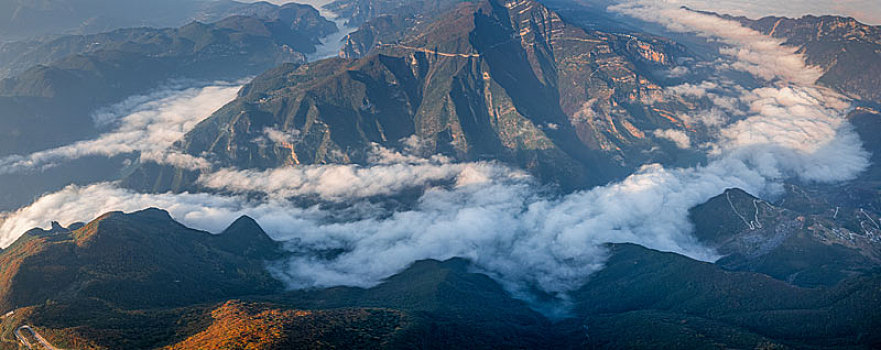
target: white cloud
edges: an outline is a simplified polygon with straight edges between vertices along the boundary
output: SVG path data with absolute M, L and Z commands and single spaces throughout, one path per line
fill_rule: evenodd
M 689 68 L 682 66 L 678 66 L 671 69 L 667 72 L 667 76 L 673 78 L 686 76 L 689 72 Z
M 290 3 L 296 3 L 309 5 L 317 9 L 323 17 L 333 21 L 336 24 L 339 31 L 321 39 L 322 44 L 317 47 L 317 52 L 307 55 L 307 58 L 311 61 L 337 56 L 339 53 L 345 38 L 351 33 L 359 28 L 356 26 L 349 26 L 346 19 L 331 11 L 323 7 L 335 1 L 333 0 L 268 0 L 268 2 L 278 5 Z M 258 0 L 246 0 L 242 2 L 255 2 Z
M 697 97 L 706 97 L 710 92 L 708 91 L 714 90 L 719 88 L 719 85 L 716 83 L 708 81 L 704 81 L 699 84 L 684 83 L 680 85 L 668 87 L 667 86 L 666 90 L 677 95 Z
M 275 199 L 281 199 L 302 196 L 316 196 L 326 201 L 347 202 L 356 199 L 397 194 L 406 189 L 421 188 L 435 184 L 455 182 L 460 185 L 488 182 L 501 176 L 524 178 L 528 176 L 523 173 L 516 172 L 492 163 L 449 163 L 444 160 L 419 163 L 386 163 L 363 166 L 359 165 L 312 165 L 280 168 L 263 171 L 226 169 L 202 175 L 197 182 L 204 187 L 234 193 L 244 194 L 258 192 Z
M 609 8 L 639 18 L 664 24 L 671 30 L 696 33 L 730 44 L 719 52 L 728 58 L 724 67 L 746 71 L 766 81 L 767 86 L 750 90 L 734 85 L 717 77 L 697 84 L 685 84 L 668 88 L 668 92 L 686 97 L 705 98 L 714 104 L 713 108 L 685 117 L 699 121 L 710 128 L 710 134 L 719 139 L 706 145 L 712 155 L 723 157 L 735 154 L 751 166 L 761 169 L 762 175 L 774 179 L 796 177 L 806 181 L 841 181 L 851 178 L 867 166 L 868 155 L 862 149 L 860 140 L 854 135 L 844 117 L 851 104 L 842 96 L 828 89 L 814 85 L 820 73 L 816 67 L 807 66 L 802 55 L 796 54 L 794 48 L 783 46 L 781 42 L 744 27 L 735 22 L 695 12 L 652 0 L 633 0 Z M 738 118 L 731 124 L 724 124 L 727 119 L 719 110 L 726 110 Z M 681 135 L 664 134 L 682 141 Z M 835 167 L 829 167 L 824 164 L 839 164 Z
M 289 145 L 295 143 L 299 138 L 299 131 L 296 130 L 288 133 L 268 127 L 264 129 L 264 135 L 271 141 L 279 145 Z
M 562 295 L 584 284 L 590 274 L 602 268 L 606 255 L 602 242 L 632 242 L 656 249 L 680 253 L 711 262 L 717 254 L 695 242 L 687 210 L 734 186 L 759 195 L 777 194 L 783 179 L 798 178 L 808 181 L 831 182 L 851 179 L 867 166 L 867 155 L 862 149 L 858 138 L 843 117 L 849 105 L 840 97 L 811 83 L 812 69 L 794 61 L 792 50 L 765 44 L 767 40 L 725 23 L 715 23 L 712 16 L 661 9 L 650 18 L 687 30 L 721 37 L 733 47 L 731 60 L 754 65 L 743 68 L 768 80 L 768 86 L 750 91 L 717 85 L 701 84 L 679 90 L 694 97 L 709 96 L 708 91 L 737 99 L 726 108 L 741 110 L 737 120 L 728 125 L 726 120 L 704 123 L 715 128 L 718 138 L 706 165 L 679 169 L 667 169 L 658 165 L 648 165 L 619 183 L 563 195 L 550 194 L 521 173 L 493 163 L 453 164 L 442 158 L 431 159 L 380 149 L 368 166 L 302 166 L 259 172 L 226 169 L 203 176 L 201 184 L 226 190 L 231 194 L 138 194 L 105 183 L 82 187 L 68 187 L 10 215 L 0 228 L 0 245 L 7 245 L 27 229 L 57 220 L 64 224 L 91 219 L 109 210 L 131 211 L 151 206 L 167 208 L 177 220 L 194 227 L 219 232 L 240 214 L 252 216 L 275 238 L 300 255 L 272 266 L 274 273 L 294 288 L 344 285 L 371 286 L 420 259 L 469 258 L 481 270 L 494 277 L 521 297 L 530 286 Z M 393 194 L 413 186 L 425 189 L 413 207 L 392 210 L 370 205 L 363 198 L 380 194 Z M 310 194 L 349 205 L 300 208 L 285 198 Z M 742 47 L 771 62 L 765 66 L 751 54 L 741 55 Z M 258 200 L 245 194 L 258 191 L 267 194 Z M 418 149 L 419 140 L 407 140 L 408 148 Z M 431 186 L 436 179 L 449 183 L 442 186 Z M 333 249 L 341 254 L 319 254 Z
M 502 281 L 515 293 L 524 293 L 524 286 L 536 286 L 551 293 L 565 293 L 583 284 L 591 273 L 601 268 L 606 254 L 601 244 L 607 242 L 634 242 L 651 248 L 682 253 L 709 262 L 717 257 L 714 253 L 697 243 L 691 235 L 687 210 L 730 187 L 739 187 L 755 193 L 773 193 L 776 189 L 775 174 L 799 172 L 801 164 L 784 162 L 793 154 L 781 151 L 769 154 L 776 162 L 773 169 L 752 166 L 753 152 L 735 152 L 715 160 L 705 167 L 669 170 L 657 165 L 649 166 L 620 183 L 559 197 L 542 195 L 542 190 L 514 171 L 468 165 L 461 169 L 455 186 L 428 188 L 413 209 L 394 211 L 374 208 L 361 218 L 340 220 L 342 209 L 302 208 L 274 196 L 254 201 L 243 195 L 179 194 L 138 194 L 107 184 L 68 188 L 40 199 L 36 203 L 13 214 L 0 228 L 0 244 L 5 245 L 26 229 L 46 224 L 47 217 L 59 220 L 64 224 L 93 218 L 110 210 L 131 211 L 151 206 L 167 208 L 175 218 L 190 226 L 219 232 L 237 216 L 244 214 L 252 216 L 276 239 L 285 241 L 287 248 L 303 254 L 274 266 L 274 272 L 296 288 L 344 285 L 369 286 L 421 259 L 469 258 L 482 270 Z M 368 183 L 378 170 L 373 169 L 363 173 L 348 174 L 347 180 L 356 187 Z M 268 188 L 264 182 L 246 182 L 266 176 L 254 176 L 237 186 L 285 192 L 284 186 Z M 328 260 L 309 253 L 343 248 L 344 253 Z M 347 203 L 357 207 L 359 193 L 350 193 L 343 187 L 336 194 L 350 198 Z M 838 166 L 835 158 L 803 156 L 818 163 L 834 162 L 826 166 Z M 409 171 L 418 172 L 422 165 L 414 164 Z M 334 191 L 333 186 L 315 191 Z M 310 178 L 321 184 L 321 176 Z
M 848 105 L 842 101 L 816 88 L 793 86 L 776 88 L 757 88 L 741 98 L 749 107 L 750 117 L 730 125 L 722 131 L 723 143 L 729 147 L 743 147 L 749 145 L 777 144 L 788 148 L 812 152 L 823 146 L 834 138 L 837 131 L 846 121 L 843 117 Z
M 144 96 L 134 96 L 120 103 L 97 112 L 94 119 L 99 126 L 116 125 L 113 131 L 103 134 L 96 139 L 78 142 L 68 145 L 23 156 L 18 155 L 0 158 L 0 174 L 5 174 L 39 170 L 55 166 L 60 162 L 68 161 L 88 156 L 111 156 L 130 153 L 140 153 L 142 160 L 165 164 L 169 164 L 188 169 L 205 169 L 211 167 L 207 161 L 193 156 L 170 151 L 171 146 L 199 123 L 225 104 L 234 99 L 240 86 L 236 84 L 217 83 L 218 85 L 196 88 L 176 88 L 166 89 Z
M 796 53 L 797 48 L 782 46 L 782 40 L 766 36 L 755 30 L 741 26 L 738 22 L 722 19 L 715 16 L 702 14 L 675 6 L 671 6 L 671 2 L 652 0 L 631 0 L 609 7 L 611 11 L 620 12 L 644 20 L 663 24 L 670 30 L 680 32 L 690 32 L 720 39 L 733 46 L 722 49 L 722 53 L 735 57 L 736 61 L 731 64 L 732 68 L 743 70 L 765 79 L 780 79 L 808 86 L 813 85 L 822 75 L 822 70 L 816 67 L 807 67 L 802 55 Z
M 681 149 L 689 149 L 691 146 L 691 142 L 690 138 L 684 131 L 680 130 L 670 129 L 664 130 L 656 130 L 653 132 L 654 136 L 674 142 L 677 147 Z

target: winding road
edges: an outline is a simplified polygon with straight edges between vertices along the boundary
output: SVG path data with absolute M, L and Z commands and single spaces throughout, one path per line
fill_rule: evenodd
M 51 344 L 30 326 L 26 325 L 18 328 L 14 331 L 15 335 L 22 344 L 28 349 L 35 349 L 34 346 L 28 338 L 23 333 L 23 331 L 30 334 L 39 344 L 43 348 L 49 350 L 62 350 L 55 347 Z

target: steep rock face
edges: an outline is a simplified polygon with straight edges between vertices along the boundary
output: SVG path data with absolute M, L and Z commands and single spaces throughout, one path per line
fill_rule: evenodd
M 359 24 L 359 28 L 348 36 L 340 52 L 340 56 L 346 58 L 359 58 L 368 55 L 373 48 L 384 43 L 398 42 L 425 32 L 429 26 L 433 24 L 438 16 L 453 10 L 467 1 L 459 0 L 423 1 L 422 0 L 402 2 L 394 0 L 342 0 L 329 5 L 350 19 L 350 23 Z
M 265 261 L 280 258 L 280 247 L 257 226 L 248 224 L 248 218 L 240 219 L 220 236 L 189 229 L 176 222 L 164 211 L 155 208 L 131 214 L 109 213 L 85 225 L 75 225 L 68 228 L 57 227 L 50 231 L 33 230 L 0 254 L 0 265 L 3 273 L 0 279 L 0 311 L 42 303 L 48 300 L 74 300 L 84 298 L 95 298 L 122 307 L 179 306 L 234 296 L 278 292 L 282 285 L 265 271 Z
M 691 215 L 697 238 L 724 256 L 716 263 L 728 269 L 760 272 L 791 283 L 804 286 L 833 285 L 854 274 L 862 274 L 877 268 L 881 262 L 881 229 L 875 220 L 876 215 L 861 208 L 834 207 L 812 199 L 793 185 L 782 204 L 793 209 L 787 209 L 756 198 L 738 189 L 732 189 L 691 210 Z
M 267 72 L 247 86 L 240 97 L 189 133 L 180 146 L 190 154 L 207 156 L 221 165 L 245 168 L 267 168 L 289 164 L 364 163 L 374 142 L 393 149 L 401 146 L 401 140 L 415 135 L 425 154 L 443 153 L 460 160 L 496 159 L 529 169 L 543 179 L 573 188 L 605 183 L 648 161 L 667 161 L 693 155 L 652 134 L 657 129 L 674 129 L 692 133 L 697 140 L 701 132 L 669 111 L 687 108 L 685 102 L 665 95 L 644 71 L 670 64 L 681 51 L 677 46 L 660 40 L 586 31 L 565 23 L 559 16 L 534 1 L 487 0 L 460 4 L 457 8 L 420 25 L 419 34 L 372 47 L 368 56 L 355 60 L 333 59 L 300 66 L 289 65 Z M 265 141 L 266 130 L 279 131 L 285 140 Z M 156 176 L 146 176 L 148 190 Z
M 877 88 L 881 82 L 881 26 L 872 26 L 861 23 L 852 18 L 832 16 L 806 16 L 798 19 L 769 17 L 754 21 L 738 18 L 741 22 L 754 29 L 777 38 L 785 39 L 786 44 L 800 48 L 800 52 L 805 54 L 808 64 L 821 67 L 824 73 L 818 82 L 848 95 L 877 104 L 881 104 L 881 91 Z
M 581 141 L 590 147 L 614 154 L 617 161 L 624 163 L 629 158 L 643 158 L 627 150 L 647 138 L 652 138 L 653 127 L 674 128 L 694 132 L 695 126 L 688 125 L 677 116 L 675 111 L 688 108 L 680 101 L 666 101 L 658 86 L 650 76 L 652 65 L 656 68 L 674 64 L 676 56 L 683 54 L 682 49 L 675 44 L 654 38 L 612 34 L 595 31 L 585 31 L 562 20 L 558 14 L 533 1 L 510 1 L 496 4 L 507 8 L 508 14 L 488 11 L 486 16 L 495 18 L 509 28 L 495 39 L 484 37 L 484 47 L 437 47 L 441 53 L 476 52 L 479 48 L 487 51 L 484 59 L 490 62 L 492 53 L 498 53 L 497 57 L 525 55 L 529 66 L 511 68 L 504 73 L 514 75 L 518 80 L 529 79 L 529 75 L 517 74 L 516 68 L 526 73 L 532 71 L 545 90 L 551 89 L 568 120 L 561 123 L 574 125 Z M 415 50 L 434 50 L 439 43 L 453 42 L 442 36 L 461 28 L 469 28 L 469 24 L 450 20 L 425 21 L 422 14 L 413 19 L 397 15 L 380 16 L 366 22 L 359 30 L 351 34 L 342 51 L 343 57 L 357 58 L 372 53 L 392 52 L 397 55 L 405 54 L 408 46 Z M 515 41 L 518 36 L 522 49 L 508 50 L 502 47 L 506 40 Z M 486 25 L 481 28 L 473 28 L 474 33 L 491 32 Z M 438 23 L 447 23 L 447 28 L 438 28 Z M 638 164 L 644 159 L 634 159 L 631 163 Z M 495 81 L 502 77 L 491 76 Z M 490 65 L 497 70 L 499 65 Z

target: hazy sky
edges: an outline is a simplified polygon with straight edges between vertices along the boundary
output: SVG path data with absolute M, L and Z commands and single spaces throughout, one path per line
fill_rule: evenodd
M 660 3 L 673 3 L 699 10 L 705 10 L 734 15 L 743 15 L 748 17 L 755 18 L 771 15 L 798 17 L 809 14 L 820 15 L 841 15 L 854 17 L 864 23 L 876 25 L 881 25 L 881 0 L 656 0 Z M 279 4 L 291 2 L 304 3 L 319 7 L 329 3 L 334 0 L 267 0 L 272 3 Z
M 685 6 L 693 9 L 710 11 L 734 15 L 741 15 L 753 18 L 758 18 L 772 15 L 792 17 L 800 17 L 807 14 L 822 15 L 841 15 L 854 17 L 864 23 L 876 25 L 881 24 L 881 0 L 654 0 L 659 4 L 664 3 Z

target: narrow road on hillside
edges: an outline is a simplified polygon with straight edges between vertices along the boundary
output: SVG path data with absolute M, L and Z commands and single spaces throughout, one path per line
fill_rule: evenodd
M 407 50 L 411 50 L 425 53 L 432 54 L 444 57 L 451 57 L 472 58 L 476 58 L 480 57 L 480 54 L 474 53 L 463 54 L 461 53 L 451 53 L 439 52 L 435 50 L 419 47 L 415 47 L 397 44 L 387 44 L 379 43 L 378 46 L 392 47 L 401 48 Z
M 55 347 L 51 344 L 37 332 L 34 329 L 27 325 L 17 328 L 14 332 L 15 335 L 22 344 L 28 349 L 35 349 L 34 346 L 21 331 L 24 331 L 30 334 L 44 349 L 51 350 L 62 350 Z

